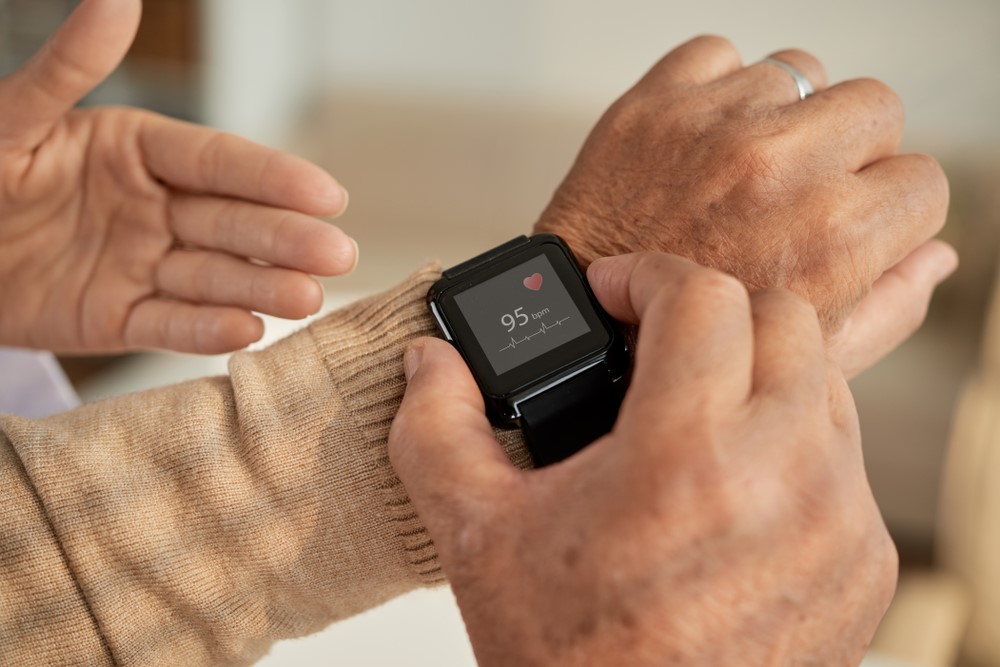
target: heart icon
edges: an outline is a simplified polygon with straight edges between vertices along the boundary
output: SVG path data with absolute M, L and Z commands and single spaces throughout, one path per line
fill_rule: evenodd
M 523 283 L 526 288 L 533 291 L 538 291 L 541 289 L 543 282 L 543 278 L 540 273 L 536 273 L 536 274 L 524 279 Z

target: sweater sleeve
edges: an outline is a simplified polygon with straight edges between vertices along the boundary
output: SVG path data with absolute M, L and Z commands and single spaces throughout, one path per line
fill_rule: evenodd
M 385 442 L 405 387 L 400 358 L 412 339 L 436 333 L 424 297 L 440 270 L 429 266 L 396 288 L 338 311 L 264 351 L 233 356 L 228 377 L 206 379 L 93 404 L 44 421 L 0 418 L 0 665 L 44 664 L 133 665 L 248 665 L 262 657 L 276 640 L 306 635 L 413 589 L 445 582 L 433 544 L 389 463 Z M 515 465 L 531 465 L 523 444 L 515 433 L 498 433 Z

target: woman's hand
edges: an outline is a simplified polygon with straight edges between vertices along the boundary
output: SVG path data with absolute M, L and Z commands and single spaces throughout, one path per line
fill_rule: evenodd
M 73 110 L 73 106 L 117 67 L 132 42 L 141 12 L 141 0 L 85 0 L 57 33 L 23 69 L 0 81 L 0 344 L 50 349 L 66 353 L 106 353 L 139 348 L 164 348 L 187 352 L 218 353 L 241 348 L 261 338 L 264 325 L 251 311 L 302 319 L 322 307 L 322 288 L 309 274 L 329 276 L 351 272 L 357 261 L 357 245 L 340 230 L 312 216 L 339 215 L 347 205 L 346 192 L 326 173 L 307 162 L 222 133 L 126 108 Z

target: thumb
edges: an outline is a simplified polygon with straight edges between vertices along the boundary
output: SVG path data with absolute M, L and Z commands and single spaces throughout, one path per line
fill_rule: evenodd
M 493 435 L 479 389 L 459 353 L 449 344 L 440 339 L 420 339 L 408 350 L 404 359 L 408 381 L 407 390 L 390 432 L 388 444 L 390 459 L 412 501 L 434 535 L 433 525 L 454 514 L 460 503 L 481 497 L 517 471 L 509 462 Z
M 869 295 L 861 302 L 831 343 L 831 350 L 845 376 L 849 379 L 875 364 L 901 344 L 922 325 L 935 288 L 958 268 L 958 256 L 953 248 L 940 240 L 932 240 L 920 246 L 898 264 L 884 273 L 875 283 Z
M 83 0 L 63 25 L 23 67 L 0 82 L 0 139 L 33 147 L 41 141 L 55 123 L 115 70 L 124 58 L 136 35 L 142 11 L 141 0 Z

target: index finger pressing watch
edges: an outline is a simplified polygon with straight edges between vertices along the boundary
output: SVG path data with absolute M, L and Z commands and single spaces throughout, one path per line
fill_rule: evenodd
M 616 419 L 629 378 L 631 363 L 628 345 L 619 325 L 605 312 L 595 298 L 569 247 L 556 235 L 542 234 L 513 240 L 444 272 L 428 293 L 429 306 L 445 338 L 463 355 L 483 394 L 490 421 L 499 428 L 521 428 L 536 465 L 542 466 L 561 461 L 611 430 Z

